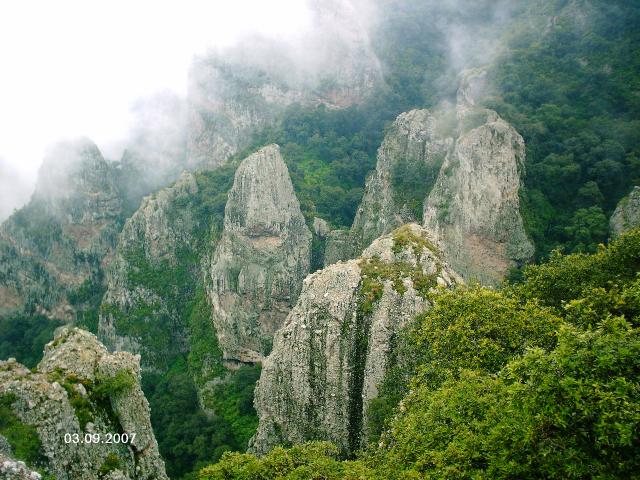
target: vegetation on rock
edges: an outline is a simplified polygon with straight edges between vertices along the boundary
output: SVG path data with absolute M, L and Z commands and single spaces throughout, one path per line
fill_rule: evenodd
M 219 463 L 201 471 L 201 479 L 322 478 L 434 478 L 629 478 L 640 468 L 640 404 L 638 320 L 640 316 L 638 262 L 640 251 L 640 229 L 635 229 L 595 254 L 553 255 L 551 262 L 525 269 L 523 281 L 497 291 L 478 286 L 460 287 L 454 291 L 434 294 L 435 307 L 419 317 L 403 334 L 403 359 L 387 378 L 387 388 L 380 393 L 405 391 L 400 403 L 387 396 L 387 409 L 382 408 L 382 434 L 353 461 L 339 461 L 329 444 L 303 445 L 288 449 L 277 448 L 263 458 L 237 454 L 225 455 Z M 305 452 L 313 452 L 313 462 L 305 458 Z

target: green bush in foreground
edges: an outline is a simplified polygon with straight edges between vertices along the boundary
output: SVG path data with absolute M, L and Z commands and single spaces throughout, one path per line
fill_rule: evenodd
M 640 334 L 637 327 L 640 316 L 640 281 L 638 263 L 640 256 L 640 229 L 635 229 L 593 255 L 556 255 L 546 264 L 527 268 L 522 284 L 510 285 L 500 291 L 474 286 L 436 295 L 434 308 L 419 317 L 404 334 L 393 365 L 369 413 L 381 434 L 354 462 L 336 459 L 336 448 L 326 443 L 311 443 L 287 449 L 277 448 L 261 459 L 249 454 L 225 454 L 219 463 L 203 469 L 200 479 L 433 479 L 599 479 L 636 478 L 640 465 Z
M 410 473 L 432 479 L 495 478 L 629 478 L 640 470 L 640 384 L 637 373 L 640 369 L 640 335 L 623 318 L 607 318 L 597 330 L 585 332 L 569 326 L 560 329 L 558 348 L 548 354 L 543 349 L 532 349 L 521 358 L 513 360 L 497 376 L 464 369 L 458 379 L 446 381 L 440 389 L 434 391 L 423 385 L 404 400 L 404 413 L 395 419 L 391 429 L 383 439 L 384 447 L 371 459 L 381 478 L 405 478 Z
M 337 480 L 342 479 L 351 480 L 373 478 L 371 470 L 359 462 L 346 462 L 337 460 L 338 448 L 328 442 L 310 442 L 288 449 L 276 448 L 263 457 L 258 458 L 253 455 L 234 452 L 226 452 L 219 463 L 205 468 L 201 472 L 199 478 L 203 480 L 225 480 L 230 479 L 263 480 L 283 479 L 290 480 L 315 479 Z

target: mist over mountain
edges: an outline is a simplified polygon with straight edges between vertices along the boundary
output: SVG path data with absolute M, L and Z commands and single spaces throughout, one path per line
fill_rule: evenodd
M 0 477 L 77 479 L 218 479 L 583 478 L 632 478 L 640 468 L 638 350 L 640 238 L 640 8 L 635 2 L 578 0 L 324 0 L 264 2 L 241 0 L 233 7 L 192 1 L 178 7 L 135 4 L 122 19 L 122 38 L 79 44 L 63 35 L 72 52 L 90 52 L 83 72 L 63 62 L 52 76 L 61 98 L 32 95 L 38 108 L 17 114 L 13 99 L 5 110 L 33 120 L 30 132 L 0 121 L 10 135 L 0 141 L 0 290 L 0 360 L 0 457 Z M 106 448 L 73 442 L 110 433 L 126 440 Z M 117 6 L 73 10 L 81 18 L 101 12 L 106 22 L 122 12 Z M 51 144 L 34 165 L 20 162 L 45 140 Z M 53 100 L 69 103 L 57 122 L 48 121 Z M 109 54 L 131 63 L 113 70 Z M 22 50 L 0 50 L 7 63 Z M 58 21 L 66 6 L 49 12 Z M 114 89 L 99 80 L 101 70 Z

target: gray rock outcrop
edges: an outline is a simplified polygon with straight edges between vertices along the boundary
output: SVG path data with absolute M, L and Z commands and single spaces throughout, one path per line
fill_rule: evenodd
M 69 321 L 74 319 L 74 308 L 67 296 L 97 274 L 114 245 L 120 225 L 122 202 L 116 181 L 117 175 L 115 166 L 105 161 L 95 144 L 86 138 L 75 141 L 62 143 L 53 148 L 46 157 L 39 173 L 36 189 L 28 205 L 15 213 L 0 226 L 0 315 L 20 311 L 28 305 L 34 311 L 52 318 Z
M 640 226 L 640 187 L 635 186 L 629 195 L 622 199 L 618 204 L 610 220 L 610 234 L 612 238 L 616 238 L 627 231 L 636 227 Z
M 357 255 L 376 238 L 408 222 L 419 221 L 423 201 L 433 184 L 453 140 L 442 137 L 436 116 L 427 110 L 412 110 L 397 117 L 378 151 L 376 169 L 367 180 L 364 196 L 356 214 L 351 231 L 354 241 L 355 254 Z M 412 190 L 414 186 L 406 187 L 400 183 L 417 181 L 421 184 L 418 187 L 417 198 L 403 198 L 404 190 Z
M 194 243 L 199 241 L 191 234 L 198 221 L 189 209 L 181 209 L 177 215 L 174 207 L 177 202 L 188 202 L 199 190 L 194 174 L 184 172 L 175 184 L 143 199 L 141 206 L 125 224 L 120 234 L 116 249 L 107 272 L 107 288 L 100 311 L 99 328 L 99 338 L 111 350 L 123 350 L 143 355 L 143 368 L 154 370 L 166 367 L 168 360 L 175 353 L 188 351 L 186 340 L 186 322 L 167 296 L 158 291 L 158 287 L 149 276 L 150 272 L 177 267 L 180 261 L 178 257 L 180 251 L 194 251 Z M 134 322 L 132 317 L 141 311 L 149 312 L 147 322 L 154 323 L 145 327 Z
M 0 363 L 0 396 L 10 399 L 11 410 L 23 424 L 35 427 L 41 446 L 45 470 L 60 480 L 92 480 L 100 478 L 111 478 L 156 480 L 168 479 L 151 426 L 148 405 L 140 387 L 139 357 L 123 352 L 110 354 L 94 335 L 80 329 L 64 327 L 56 332 L 55 339 L 45 347 L 44 356 L 34 373 L 11 359 Z M 109 442 L 109 434 L 127 435 L 127 442 Z M 99 439 L 97 444 L 86 439 Z
M 258 362 L 269 352 L 273 336 L 298 298 L 303 280 L 310 270 L 311 233 L 306 225 L 285 164 L 282 160 L 278 145 L 270 145 L 247 157 L 238 167 L 225 209 L 224 228 L 221 239 L 214 253 L 209 274 L 209 297 L 212 308 L 213 320 L 225 360 L 243 362 Z
M 324 262 L 324 266 L 328 266 L 338 262 L 349 259 L 353 257 L 353 253 L 356 249 L 354 245 L 354 239 L 349 230 L 341 229 L 337 229 L 330 232 L 325 239 Z
M 355 256 L 374 238 L 408 221 L 418 221 L 431 231 L 442 246 L 446 261 L 464 278 L 492 285 L 498 284 L 512 267 L 523 264 L 532 257 L 535 249 L 525 233 L 519 205 L 519 190 L 524 167 L 525 148 L 523 139 L 516 130 L 492 111 L 477 106 L 476 102 L 483 89 L 484 75 L 483 71 L 469 71 L 462 76 L 456 107 L 442 106 L 435 111 L 417 110 L 400 114 L 379 149 L 376 169 L 368 179 L 364 195 L 347 240 L 343 234 L 328 237 L 326 251 L 335 252 L 325 256 L 325 264 Z
M 408 224 L 374 241 L 359 259 L 336 263 L 306 277 L 301 295 L 282 328 L 276 334 L 272 353 L 265 360 L 255 396 L 255 405 L 260 420 L 258 430 L 250 443 L 251 451 L 262 454 L 277 445 L 323 439 L 332 441 L 347 453 L 357 450 L 365 441 L 369 401 L 375 397 L 386 372 L 393 346 L 393 338 L 416 314 L 429 308 L 428 293 L 439 288 L 446 288 L 462 280 L 446 265 L 427 231 L 416 224 Z
M 525 232 L 519 208 L 519 190 L 524 169 L 525 149 L 524 140 L 518 132 L 494 112 L 476 106 L 475 97 L 482 88 L 485 74 L 481 71 L 472 71 L 465 74 L 458 95 L 457 113 L 459 134 L 441 169 L 438 179 L 424 205 L 423 224 L 434 233 L 437 239 L 443 246 L 445 256 L 452 267 L 466 279 L 492 285 L 498 284 L 514 266 L 523 264 L 533 256 L 534 248 Z
M 8 441 L 4 436 L 0 435 L 0 477 L 4 480 L 41 480 L 42 476 L 39 472 L 35 471 L 30 468 L 23 462 L 14 458 L 12 448 Z

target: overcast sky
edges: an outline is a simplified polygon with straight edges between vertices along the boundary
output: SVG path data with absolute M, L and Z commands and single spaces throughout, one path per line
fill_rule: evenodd
M 245 33 L 258 32 L 273 36 L 286 36 L 306 28 L 310 19 L 303 0 L 54 0 L 7 0 L 0 3 L 0 220 L 27 199 L 46 146 L 60 139 L 84 135 L 93 139 L 107 157 L 116 158 L 119 154 L 117 145 L 126 135 L 129 124 L 129 108 L 135 99 L 168 89 L 184 95 L 188 69 L 192 56 L 211 47 L 230 45 Z

